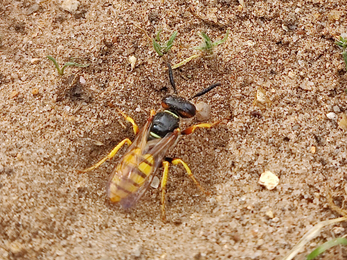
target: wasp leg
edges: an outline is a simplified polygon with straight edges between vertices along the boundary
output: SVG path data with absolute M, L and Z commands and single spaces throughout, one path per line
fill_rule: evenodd
M 162 196 L 161 197 L 161 207 L 162 215 L 161 217 L 163 222 L 165 223 L 166 221 L 165 201 L 166 189 L 166 187 L 168 175 L 169 162 L 167 161 L 163 161 L 162 163 L 164 168 L 161 183 Z
M 131 139 L 126 138 L 117 145 L 109 154 L 97 163 L 91 167 L 83 170 L 78 171 L 82 173 L 87 172 L 93 170 L 97 168 L 107 160 L 113 158 L 121 147 L 126 143 L 129 145 L 130 145 L 133 143 L 129 140 Z
M 174 165 L 181 163 L 184 167 L 187 172 L 188 176 L 191 178 L 201 191 L 207 195 L 210 195 L 210 192 L 206 191 L 195 178 L 187 164 L 182 160 L 178 158 L 174 159 L 166 158 L 167 161 L 163 161 L 162 163 L 164 168 L 161 182 L 161 186 L 162 192 L 161 200 L 162 206 L 161 204 L 162 217 L 162 221 L 166 223 L 166 216 L 165 203 L 166 187 L 168 175 L 169 164 L 170 162 Z
M 181 132 L 182 135 L 188 135 L 194 133 L 194 131 L 198 128 L 210 128 L 220 123 L 220 121 L 216 121 L 218 122 L 210 123 L 205 123 L 194 125 L 188 128 Z
M 131 123 L 133 127 L 133 132 L 134 130 L 135 135 L 139 132 L 139 128 L 135 122 L 132 118 L 128 116 L 120 110 L 118 109 L 117 109 L 120 114 L 125 118 L 125 120 Z
M 180 163 L 182 164 L 186 171 L 188 175 L 194 182 L 201 191 L 207 195 L 210 195 L 210 192 L 206 191 L 200 184 L 196 179 L 192 173 L 190 169 L 186 163 L 182 160 L 178 158 L 174 159 L 173 159 L 171 163 L 174 165 L 176 165 Z

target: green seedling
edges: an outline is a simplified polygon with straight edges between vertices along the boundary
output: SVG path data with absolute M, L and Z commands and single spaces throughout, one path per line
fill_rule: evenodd
M 203 51 L 211 55 L 213 54 L 213 49 L 217 46 L 224 43 L 227 39 L 229 34 L 229 30 L 227 30 L 226 34 L 223 39 L 213 42 L 207 34 L 203 32 L 201 32 L 201 37 L 203 41 L 201 45 L 194 48 L 194 49 Z
M 211 38 L 205 33 L 203 32 L 200 33 L 201 39 L 202 37 L 202 44 L 199 46 L 193 48 L 196 50 L 200 50 L 201 52 L 202 53 L 198 54 L 193 55 L 179 63 L 172 66 L 172 69 L 175 69 L 182 66 L 192 60 L 199 57 L 204 56 L 209 56 L 213 55 L 214 48 L 219 45 L 225 43 L 229 35 L 229 30 L 227 30 L 226 34 L 223 38 L 223 39 L 212 42 Z
M 345 38 L 342 36 L 340 36 L 338 41 L 335 42 L 335 44 L 339 46 L 342 50 L 342 55 L 345 63 L 346 69 L 347 71 L 347 38 Z
M 82 67 L 82 68 L 87 67 L 91 64 L 84 64 L 86 65 L 75 63 L 77 62 L 70 61 L 72 62 L 66 62 L 61 69 L 60 66 L 58 62 L 53 57 L 49 55 L 46 56 L 46 57 L 53 62 L 58 72 L 58 74 L 62 76 L 64 73 L 65 68 L 69 66 L 78 67 Z
M 314 250 L 307 256 L 306 260 L 312 260 L 332 247 L 339 245 L 343 245 L 346 246 L 347 244 L 347 239 L 342 237 L 334 239 L 333 239 L 319 246 Z
M 335 224 L 343 221 L 347 221 L 347 217 L 339 217 L 341 218 L 332 219 L 320 222 L 310 229 L 301 239 L 283 259 L 284 260 L 292 260 L 305 246 L 310 241 L 318 236 L 323 228 L 330 225 L 334 225 Z M 324 250 L 327 250 L 328 248 L 326 245 Z M 338 241 L 339 244 L 341 244 L 341 241 Z M 332 244 L 335 245 L 336 241 Z M 314 259 L 312 258 L 307 258 L 310 259 Z
M 167 42 L 162 45 L 158 42 L 161 42 L 160 38 L 160 34 L 162 30 L 160 30 L 156 33 L 156 37 L 152 39 L 152 41 L 153 47 L 157 53 L 160 57 L 164 55 L 166 53 L 172 48 L 173 44 L 178 32 L 176 31 L 174 31 Z

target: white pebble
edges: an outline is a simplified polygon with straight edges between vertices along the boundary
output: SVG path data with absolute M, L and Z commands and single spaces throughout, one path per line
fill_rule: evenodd
M 129 58 L 129 62 L 131 66 L 131 72 L 135 67 L 135 66 L 137 59 L 135 56 L 130 56 Z
M 151 183 L 151 187 L 157 189 L 159 187 L 160 181 L 158 177 L 156 176 L 155 175 Z
M 271 190 L 275 188 L 279 183 L 279 179 L 276 175 L 269 171 L 264 171 L 266 172 L 262 173 L 258 182 L 259 184 L 264 186 L 269 190 Z
M 331 112 L 326 115 L 328 119 L 335 120 L 337 119 L 337 115 L 333 112 Z
M 198 121 L 204 121 L 210 119 L 211 113 L 211 107 L 208 103 L 202 102 L 198 102 L 196 105 L 197 112 L 196 117 Z
M 82 77 L 81 75 L 79 80 L 82 85 L 86 84 L 86 81 L 83 76 Z
M 333 109 L 335 113 L 338 113 L 342 111 L 340 109 L 339 106 L 336 105 L 332 107 L 334 108 Z
M 31 64 L 38 64 L 40 61 L 40 59 L 38 58 L 34 58 L 30 60 Z
M 78 9 L 79 3 L 77 0 L 64 0 L 61 6 L 63 9 L 71 13 L 75 12 Z

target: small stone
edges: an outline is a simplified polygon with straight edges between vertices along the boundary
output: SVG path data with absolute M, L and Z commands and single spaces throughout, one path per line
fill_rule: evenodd
M 79 82 L 83 85 L 86 84 L 86 81 L 83 76 L 80 76 Z
M 341 11 L 333 10 L 328 14 L 328 19 L 331 21 L 335 21 L 339 20 L 341 16 L 343 13 Z
M 279 183 L 279 179 L 276 175 L 269 171 L 265 171 L 265 172 L 261 174 L 260 178 L 258 183 L 261 185 L 265 186 L 268 190 L 271 190 L 275 188 Z
M 266 97 L 266 93 L 265 91 L 262 87 L 258 87 L 256 94 L 256 97 L 255 104 L 260 103 L 264 105 L 265 104 L 271 103 L 271 102 L 267 96 Z
M 254 47 L 252 46 L 256 45 L 256 42 L 249 40 L 245 42 L 247 43 L 246 44 L 250 47 Z
M 64 10 L 69 12 L 72 13 L 76 11 L 78 9 L 79 3 L 77 0 L 64 0 L 64 1 L 61 6 Z
M 33 90 L 31 91 L 33 95 L 37 95 L 39 92 L 40 91 L 36 88 L 33 88 L 35 89 L 31 89 Z
M 209 119 L 210 119 L 211 113 L 211 106 L 207 103 L 203 102 L 199 102 L 196 104 L 197 114 L 196 112 L 196 117 L 198 121 L 205 121 Z
M 299 129 L 301 127 L 299 126 L 301 125 L 298 124 L 294 125 L 292 129 L 294 130 L 292 131 L 295 131 Z
M 274 215 L 272 211 L 270 210 L 266 212 L 265 215 L 271 219 L 275 218 L 274 217 Z
M 34 58 L 30 60 L 31 64 L 38 64 L 40 61 L 40 59 L 38 58 Z
M 334 107 L 333 105 L 333 111 L 336 113 L 340 113 L 341 111 L 339 107 L 340 106 L 335 105 Z
M 315 146 L 311 146 L 311 150 L 310 148 L 312 154 L 315 154 L 316 152 L 316 147 Z
M 133 256 L 137 258 L 139 258 L 141 256 L 142 252 L 142 250 L 143 250 L 141 245 L 136 245 L 134 250 L 133 252 Z
M 10 95 L 10 98 L 14 98 L 18 96 L 19 94 L 19 92 L 17 91 L 12 91 Z
M 154 177 L 153 178 L 153 179 L 150 185 L 151 185 L 152 188 L 157 189 L 159 187 L 160 181 L 158 177 L 156 176 Z
M 300 88 L 304 89 L 305 90 L 313 90 L 314 86 L 314 82 L 306 80 L 304 80 L 300 86 Z
M 38 11 L 40 7 L 39 4 L 35 3 L 26 10 L 26 15 L 31 15 L 33 13 Z
M 135 66 L 137 59 L 135 56 L 130 56 L 129 58 L 129 62 L 131 66 L 131 72 L 135 67 Z
M 21 243 L 17 241 L 15 241 L 10 244 L 9 249 L 13 255 L 15 255 L 17 257 L 21 256 L 25 253 L 25 249 Z
M 328 119 L 335 120 L 337 119 L 337 115 L 333 112 L 331 112 L 326 115 Z
M 291 78 L 293 78 L 297 75 L 293 72 L 291 70 L 289 73 L 288 71 L 288 76 Z

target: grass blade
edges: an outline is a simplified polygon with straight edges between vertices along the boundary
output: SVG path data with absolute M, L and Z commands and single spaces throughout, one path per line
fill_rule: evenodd
M 167 43 L 165 48 L 164 51 L 165 53 L 169 51 L 173 45 L 173 43 L 177 35 L 178 31 L 174 31 Z
M 154 48 L 157 53 L 160 57 L 164 55 L 163 54 L 161 50 L 163 48 L 158 44 L 160 43 L 157 43 L 155 39 L 152 39 L 153 48 Z
M 54 59 L 56 58 L 51 57 L 53 56 L 47 55 L 46 57 L 53 62 L 57 70 L 59 75 L 63 75 L 63 71 L 61 70 L 60 69 L 59 63 Z
M 229 30 L 227 30 L 226 34 L 223 39 L 220 40 L 213 43 L 213 46 L 216 46 L 221 44 L 225 42 L 227 39 L 229 35 Z
M 337 245 L 347 245 L 347 239 L 342 237 L 334 239 L 333 239 L 321 245 L 314 250 L 307 256 L 306 260 L 312 260 L 319 255 L 332 247 L 336 246 Z

